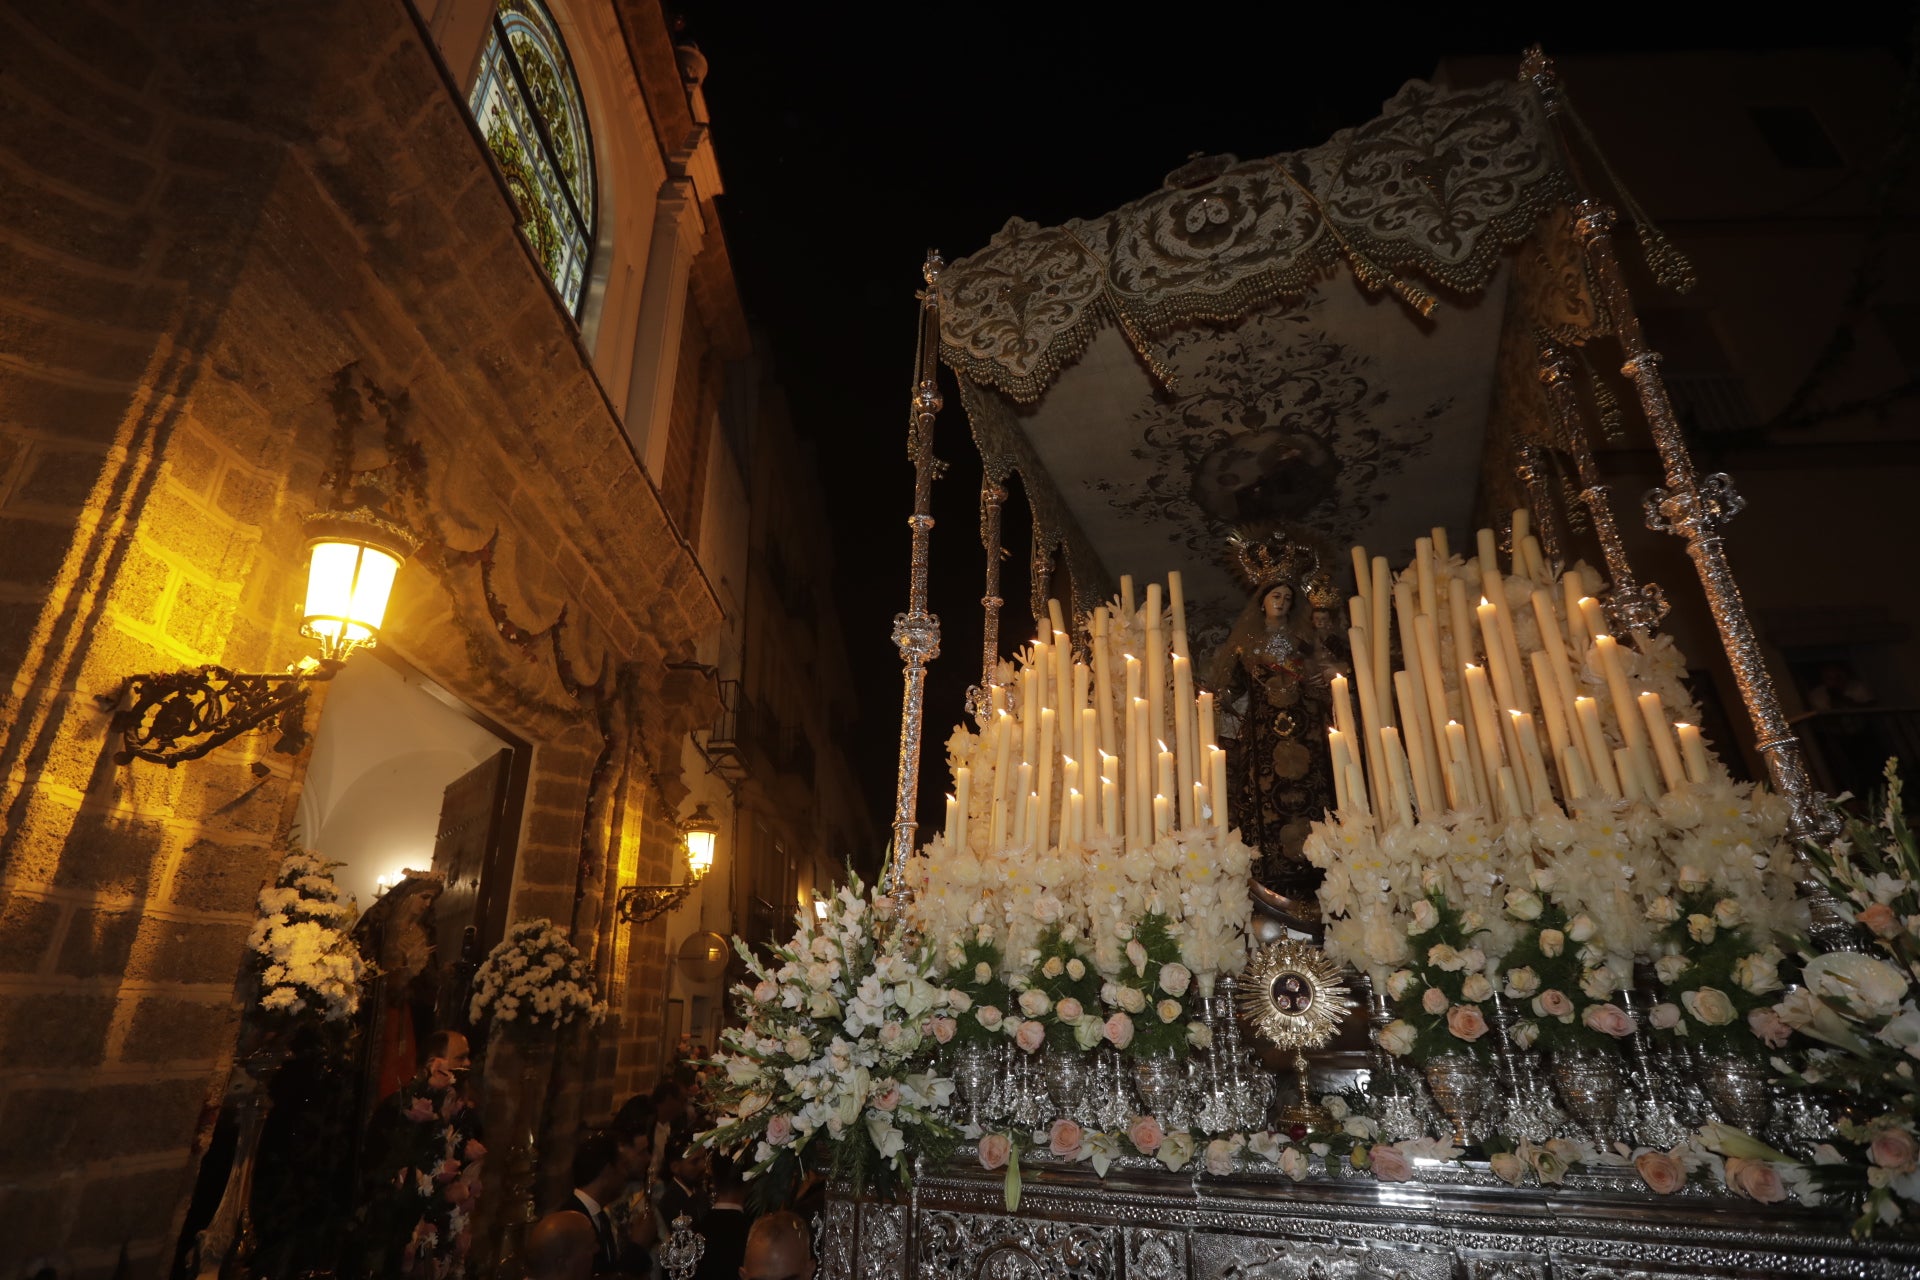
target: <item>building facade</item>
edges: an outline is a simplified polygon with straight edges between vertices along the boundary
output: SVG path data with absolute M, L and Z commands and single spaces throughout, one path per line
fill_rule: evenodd
M 562 926 L 593 965 L 611 1014 L 595 1035 L 562 1046 L 546 1105 L 541 1178 L 562 1178 L 573 1132 L 662 1074 L 681 1034 L 711 1042 L 726 978 L 674 963 L 688 935 L 746 928 L 742 904 L 775 869 L 790 896 L 872 832 L 825 726 L 848 715 L 847 674 L 830 630 L 823 558 L 790 554 L 780 582 L 816 600 L 805 687 L 762 689 L 791 671 L 755 661 L 756 603 L 767 591 L 761 510 L 819 497 L 781 461 L 796 447 L 752 348 L 714 206 L 721 187 L 695 50 L 677 49 L 657 0 L 354 0 L 331 6 L 181 9 L 84 0 L 0 8 L 11 111 L 0 131 L 0 173 L 11 210 L 0 243 L 0 1220 L 0 1270 L 55 1256 L 81 1274 L 166 1272 L 230 1082 L 253 902 L 290 836 L 341 862 L 338 878 L 369 909 L 410 870 L 440 878 L 439 962 L 470 964 L 509 922 L 544 917 Z M 300 629 L 310 515 L 343 475 L 389 492 L 422 544 L 400 570 L 377 646 L 306 689 L 300 734 L 250 733 L 177 767 L 115 760 L 129 677 L 201 668 L 279 674 L 312 652 Z M 804 731 L 820 799 L 791 750 L 716 769 L 713 741 L 728 699 L 784 709 Z M 623 890 L 685 880 L 681 825 L 703 802 L 720 824 L 714 869 L 676 910 L 640 925 L 620 919 Z M 754 802 L 787 824 L 770 854 L 752 839 Z

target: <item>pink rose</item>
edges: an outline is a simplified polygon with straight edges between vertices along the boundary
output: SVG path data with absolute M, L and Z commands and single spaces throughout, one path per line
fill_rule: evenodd
M 460 1160 L 449 1158 L 441 1163 L 436 1169 L 434 1175 L 436 1180 L 446 1182 L 458 1178 L 463 1170 Z
M 415 1098 L 410 1104 L 404 1113 L 405 1118 L 416 1123 L 424 1123 L 433 1119 L 435 1114 L 433 1102 L 429 1097 L 423 1095 Z
M 1478 1007 L 1470 1005 L 1455 1005 L 1447 1011 L 1446 1020 L 1449 1032 L 1457 1038 L 1470 1042 L 1477 1040 L 1488 1031 L 1488 1024 Z
M 978 1142 L 978 1157 L 982 1168 L 990 1171 L 1005 1168 L 1011 1156 L 1011 1142 L 1006 1134 L 991 1133 L 983 1136 Z
M 1023 1051 L 1030 1054 L 1036 1052 L 1045 1041 L 1045 1026 L 1035 1019 L 1022 1022 L 1015 1035 L 1015 1040 L 1018 1047 Z
M 1072 997 L 1064 997 L 1054 1005 L 1054 1011 L 1059 1020 L 1064 1023 L 1071 1023 L 1083 1016 L 1084 1011 L 1080 1002 Z
M 1766 1160 L 1729 1157 L 1725 1163 L 1726 1180 L 1729 1186 L 1739 1194 L 1763 1203 L 1777 1203 L 1786 1199 L 1787 1192 L 1778 1172 L 1772 1163 Z
M 1657 1194 L 1664 1195 L 1673 1194 L 1687 1182 L 1687 1175 L 1682 1162 L 1670 1154 L 1649 1150 L 1633 1158 L 1634 1167 L 1647 1187 Z
M 896 1109 L 901 1099 L 901 1090 L 896 1084 L 873 1099 L 873 1106 L 884 1112 L 891 1112 Z
M 1622 1038 L 1632 1035 L 1635 1029 L 1632 1018 L 1620 1007 L 1611 1003 L 1587 1006 L 1582 1015 L 1582 1022 L 1590 1029 L 1615 1038 Z
M 1920 1152 L 1912 1133 L 1902 1128 L 1888 1128 L 1875 1135 L 1869 1149 L 1869 1157 L 1873 1164 L 1900 1173 L 1904 1173 L 1913 1169 Z
M 474 1162 L 483 1159 L 486 1154 L 486 1148 L 476 1139 L 470 1139 L 465 1143 L 464 1152 L 464 1159 L 469 1162 Z
M 1063 1118 L 1054 1120 L 1049 1131 L 1049 1150 L 1054 1156 L 1062 1158 L 1076 1158 L 1079 1154 L 1084 1138 L 1083 1127 L 1069 1119 Z
M 1747 1019 L 1752 1033 L 1771 1049 L 1783 1048 L 1791 1037 L 1793 1028 L 1781 1019 L 1772 1006 L 1760 1006 L 1750 1011 Z
M 1160 1122 L 1149 1114 L 1133 1118 L 1128 1130 L 1129 1140 L 1142 1155 L 1152 1155 L 1161 1147 L 1165 1135 Z
M 786 1146 L 794 1137 L 794 1125 L 790 1115 L 782 1113 L 773 1116 L 767 1124 L 766 1139 L 769 1144 L 775 1147 Z
M 1547 989 L 1533 999 L 1532 1006 L 1536 1015 L 1560 1018 L 1570 1018 L 1573 1012 L 1573 1006 L 1569 998 L 1557 989 Z
M 953 1038 L 958 1028 L 954 1018 L 941 1016 L 932 1020 L 930 1029 L 935 1040 L 942 1045 L 949 1043 Z
M 1449 1000 L 1445 992 L 1436 987 L 1428 987 L 1422 995 L 1422 1008 L 1427 1014 L 1437 1016 L 1445 1012 L 1449 1004 Z
M 1883 903 L 1875 903 L 1858 913 L 1857 922 L 1880 938 L 1891 938 L 1901 931 L 1902 926 L 1890 907 Z
M 1411 1164 L 1406 1155 L 1394 1145 L 1376 1144 L 1370 1150 L 1370 1166 L 1377 1180 L 1388 1182 L 1408 1181 L 1412 1175 Z
M 1116 1012 L 1107 1019 L 1104 1025 L 1103 1037 L 1117 1049 L 1125 1049 L 1131 1042 L 1134 1036 L 1134 1026 L 1130 1017 L 1123 1012 Z

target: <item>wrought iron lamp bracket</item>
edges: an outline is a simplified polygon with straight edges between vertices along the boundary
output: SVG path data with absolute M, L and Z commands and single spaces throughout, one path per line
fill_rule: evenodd
M 96 695 L 96 703 L 114 712 L 109 731 L 120 735 L 123 747 L 112 757 L 119 766 L 141 759 L 172 767 L 202 757 L 247 732 L 273 723 L 280 735 L 272 749 L 283 754 L 298 754 L 309 741 L 303 714 L 314 683 L 334 678 L 342 664 L 334 661 L 324 661 L 278 673 L 242 673 L 213 664 L 172 672 L 148 673 L 129 676 L 109 694 Z
M 629 886 L 620 890 L 616 904 L 617 915 L 624 922 L 637 926 L 645 925 L 679 907 L 687 898 L 695 886 L 695 882 L 689 881 L 678 885 L 668 886 Z

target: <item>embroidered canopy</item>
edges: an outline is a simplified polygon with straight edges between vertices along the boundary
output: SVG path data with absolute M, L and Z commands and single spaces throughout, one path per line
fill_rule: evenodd
M 1230 156 L 1198 160 L 1169 176 L 1160 190 L 1102 217 L 1045 229 L 1015 218 L 981 251 L 950 266 L 942 277 L 942 357 L 954 371 L 991 481 L 1019 471 L 1035 518 L 1036 595 L 1044 589 L 1046 562 L 1062 550 L 1082 609 L 1110 591 L 1109 566 L 1155 577 L 1181 568 L 1193 610 L 1218 623 L 1246 599 L 1228 569 L 1225 534 L 1238 524 L 1275 520 L 1396 554 L 1434 523 L 1464 529 L 1480 478 L 1490 420 L 1544 418 L 1534 372 L 1539 334 L 1576 338 L 1599 327 L 1562 206 L 1567 184 L 1545 116 L 1531 90 L 1515 82 L 1455 93 L 1415 80 L 1388 102 L 1380 118 L 1308 150 L 1245 163 Z

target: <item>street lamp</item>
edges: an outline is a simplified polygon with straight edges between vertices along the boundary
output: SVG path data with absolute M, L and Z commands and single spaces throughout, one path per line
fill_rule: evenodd
M 687 863 L 689 879 L 677 885 L 628 886 L 620 890 L 615 906 L 620 920 L 635 925 L 644 925 L 680 906 L 695 886 L 703 880 L 713 866 L 719 824 L 702 801 L 690 816 L 681 823 L 682 844 Z
M 308 656 L 281 673 L 243 673 L 213 664 L 178 671 L 131 675 L 96 701 L 115 712 L 110 731 L 120 733 L 123 748 L 113 756 L 118 765 L 142 758 L 171 767 L 203 756 L 244 733 L 276 720 L 281 735 L 274 750 L 296 754 L 307 742 L 303 713 L 312 683 L 333 678 L 352 651 L 375 646 L 399 568 L 420 544 L 417 534 L 363 505 L 348 507 L 336 500 L 335 506 L 307 518 L 307 582 L 300 633 L 318 642 L 319 657 Z

